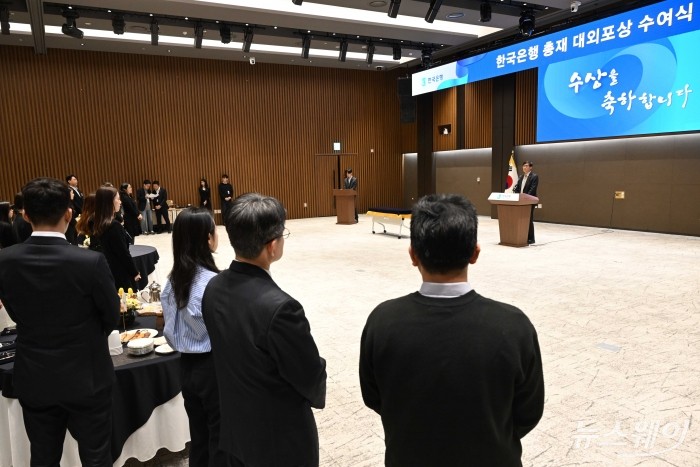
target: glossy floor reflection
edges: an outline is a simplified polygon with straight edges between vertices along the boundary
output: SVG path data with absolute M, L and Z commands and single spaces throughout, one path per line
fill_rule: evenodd
M 528 315 L 538 330 L 543 357 L 547 396 L 544 417 L 536 429 L 523 440 L 523 465 L 531 466 L 592 465 L 598 466 L 655 465 L 696 466 L 700 457 L 700 428 L 695 422 L 700 415 L 700 238 L 536 223 L 537 244 L 521 249 L 498 246 L 498 222 L 481 216 L 479 234 L 482 252 L 478 262 L 470 267 L 469 280 L 481 295 L 516 305 Z M 409 239 L 371 233 L 371 219 L 361 215 L 359 225 L 336 225 L 333 217 L 288 221 L 291 237 L 286 241 L 284 259 L 272 265 L 272 275 L 279 285 L 304 305 L 317 345 L 328 363 L 327 409 L 315 412 L 319 428 L 322 466 L 383 466 L 383 431 L 379 417 L 362 404 L 357 373 L 360 335 L 368 314 L 381 301 L 416 291 L 421 281 L 407 254 Z M 156 278 L 162 285 L 172 263 L 169 234 L 139 237 L 136 242 L 156 246 L 160 255 Z M 218 266 L 226 268 L 234 256 L 225 232 L 220 226 L 220 249 L 216 256 Z M 144 465 L 186 465 L 182 457 L 168 459 L 165 454 Z

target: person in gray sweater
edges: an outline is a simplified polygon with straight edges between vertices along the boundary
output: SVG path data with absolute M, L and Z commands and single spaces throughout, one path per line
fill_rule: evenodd
M 475 207 L 461 195 L 428 195 L 417 202 L 412 211 L 410 257 L 422 276 L 423 284 L 418 292 L 382 303 L 369 316 L 361 338 L 359 374 L 364 403 L 381 416 L 385 434 L 385 465 L 390 466 L 521 466 L 522 449 L 520 439 L 533 429 L 542 417 L 544 405 L 544 383 L 540 351 L 536 331 L 524 313 L 516 307 L 486 298 L 475 292 L 467 279 L 468 265 L 476 262 L 480 252 L 477 242 L 477 217 Z

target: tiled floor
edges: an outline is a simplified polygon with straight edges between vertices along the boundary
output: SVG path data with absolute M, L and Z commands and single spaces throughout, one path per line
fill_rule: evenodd
M 700 466 L 700 326 L 700 238 L 536 223 L 537 245 L 520 249 L 498 246 L 498 222 L 482 216 L 479 233 L 482 252 L 478 262 L 470 268 L 470 283 L 484 296 L 514 304 L 524 310 L 537 328 L 543 355 L 547 393 L 544 417 L 536 429 L 524 439 L 523 464 L 529 466 L 593 465 L 598 466 Z M 284 258 L 271 267 L 276 282 L 305 306 L 315 339 L 328 364 L 327 408 L 316 413 L 320 436 L 321 466 L 355 467 L 383 465 L 383 432 L 379 417 L 362 404 L 357 373 L 359 338 L 368 313 L 381 301 L 415 291 L 420 286 L 420 276 L 407 257 L 408 239 L 371 233 L 371 219 L 362 215 L 358 225 L 338 226 L 332 218 L 293 220 L 286 224 L 293 234 L 286 242 Z M 139 237 L 137 242 L 156 246 L 159 251 L 158 280 L 163 283 L 172 262 L 169 234 Z M 234 256 L 222 226 L 217 264 L 224 269 Z M 186 465 L 181 456 L 160 456 L 150 465 Z

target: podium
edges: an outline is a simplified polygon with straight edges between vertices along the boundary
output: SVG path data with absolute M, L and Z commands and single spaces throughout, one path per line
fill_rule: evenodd
M 503 193 L 493 192 L 488 199 L 492 205 L 497 205 L 497 209 L 499 225 L 500 241 L 501 245 L 516 247 L 522 247 L 527 246 L 528 234 L 530 219 L 532 212 L 532 205 L 539 204 L 539 198 L 530 195 L 519 193 Z
M 347 225 L 356 223 L 355 216 L 355 199 L 357 194 L 356 190 L 348 189 L 334 189 L 333 192 L 336 202 L 337 224 Z

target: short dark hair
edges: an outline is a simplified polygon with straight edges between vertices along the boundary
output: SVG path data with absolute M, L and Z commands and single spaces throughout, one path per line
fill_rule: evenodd
M 149 184 L 150 186 L 151 182 L 149 179 L 146 179 L 143 181 L 143 185 Z
M 67 184 L 56 179 L 50 178 L 38 178 L 29 182 L 23 187 L 22 192 L 24 210 L 31 223 L 38 226 L 55 226 L 65 214 L 70 205 L 70 189 Z
M 13 209 L 14 209 L 16 213 L 23 209 L 24 204 L 23 201 L 23 197 L 21 192 L 19 192 L 15 194 L 14 198 Z
M 529 165 L 527 166 L 532 167 L 535 165 L 530 161 L 524 161 L 522 165 Z
M 228 175 L 224 173 L 224 174 L 221 175 L 222 180 L 224 178 L 229 178 L 229 177 Z
M 71 179 L 75 177 L 75 175 L 74 174 L 70 174 L 65 177 L 65 179 L 66 183 L 70 182 Z
M 153 180 L 152 184 L 156 185 L 160 185 L 159 181 L 157 180 Z
M 345 171 L 348 173 L 353 173 L 353 169 L 351 168 L 349 168 Z
M 476 210 L 470 201 L 461 195 L 447 194 L 432 194 L 422 198 L 413 206 L 411 221 L 411 246 L 413 251 L 426 271 L 433 273 L 446 273 L 463 269 L 467 266 L 476 248 L 478 221 Z
M 236 254 L 247 259 L 254 259 L 258 257 L 267 243 L 283 235 L 286 216 L 285 208 L 276 198 L 262 195 L 257 193 L 246 193 L 235 199 L 232 204 L 225 222 L 230 242 L 234 249 Z

